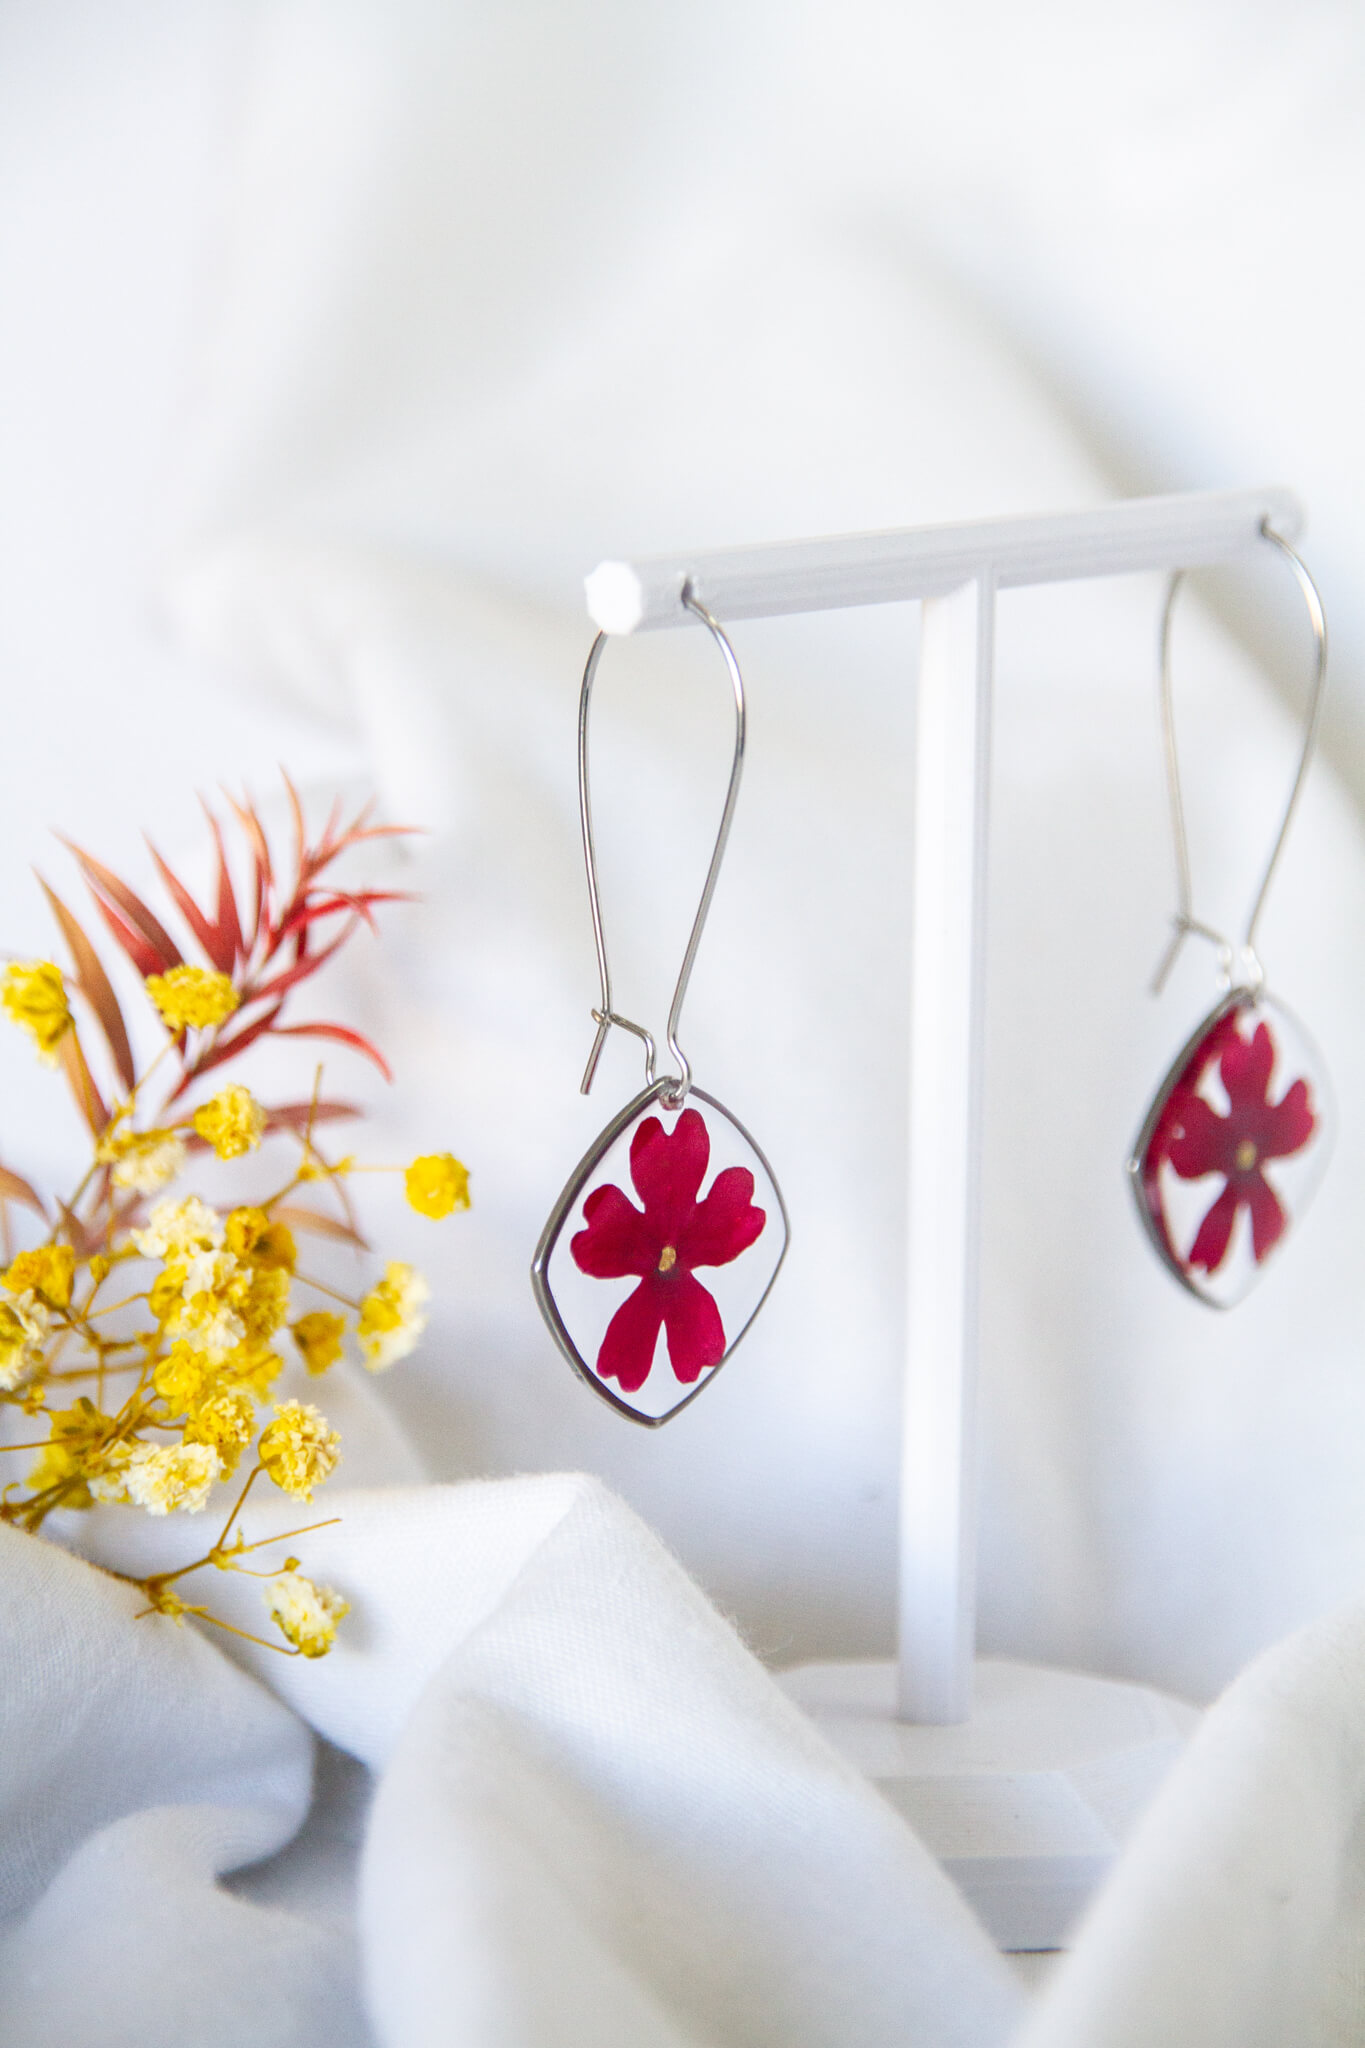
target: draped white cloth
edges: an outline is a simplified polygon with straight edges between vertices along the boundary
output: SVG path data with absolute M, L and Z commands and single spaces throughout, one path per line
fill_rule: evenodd
M 93 2038 L 118 2044 L 479 2044 L 479 2048 L 891 2047 L 903 2043 L 1079 2048 L 1279 2043 L 1328 2048 L 1358 2040 L 1364 1980 L 1365 1612 L 1356 1607 L 1270 1651 L 1214 1706 L 1035 2010 L 937 1865 L 875 1791 L 831 1752 L 655 1538 L 596 1480 L 566 1475 L 334 1494 L 341 1523 L 310 1538 L 310 1563 L 349 1592 L 354 1614 L 326 1664 L 292 1663 L 239 1643 L 240 1668 L 187 1628 L 137 1614 L 137 1593 L 54 1546 L 0 1530 L 0 1600 L 7 1678 L 0 1700 L 0 2038 L 47 2048 Z M 104 1513 L 86 1537 L 143 1570 L 166 1553 L 167 1532 Z M 226 1577 L 212 1587 L 216 1607 L 246 1629 L 260 1626 L 257 1588 Z M 327 1744 L 312 1777 L 310 1726 Z
M 572 1381 L 537 1322 L 524 1269 L 565 1170 L 638 1079 L 618 1045 L 587 1104 L 575 1097 L 595 990 L 574 820 L 573 702 L 586 639 L 578 579 L 601 556 L 1097 502 L 1133 490 L 1283 479 L 1304 492 L 1335 645 L 1330 732 L 1261 934 L 1272 982 L 1318 1038 L 1337 1089 L 1341 1138 L 1318 1203 L 1244 1311 L 1212 1318 L 1157 1271 L 1130 1215 L 1120 1166 L 1156 1078 L 1213 992 L 1195 948 L 1161 1004 L 1144 995 L 1172 896 L 1151 675 L 1158 590 L 1147 580 L 1009 595 L 1000 608 L 987 1074 L 981 1584 L 983 1647 L 1212 1695 L 1266 1645 L 1359 1595 L 1365 1557 L 1362 975 L 1365 613 L 1359 591 L 1361 23 L 1343 0 L 1302 7 L 770 6 L 448 5 L 445 0 L 124 0 L 60 9 L 14 0 L 0 15 L 0 382 L 8 768 L 0 825 L 5 946 L 31 956 L 53 945 L 28 862 L 76 895 L 52 822 L 144 881 L 143 826 L 191 870 L 203 853 L 195 791 L 292 767 L 317 805 L 340 783 L 435 831 L 389 871 L 424 897 L 333 982 L 327 1004 L 381 1039 L 401 1080 L 374 1100 L 373 1157 L 451 1146 L 474 1169 L 474 1213 L 437 1228 L 374 1188 L 373 1237 L 428 1270 L 437 1298 L 429 1342 L 372 1403 L 337 1385 L 348 1484 L 442 1482 L 386 1510 L 352 1492 L 330 1570 L 368 1619 L 332 1666 L 261 1668 L 288 1715 L 188 1633 L 114 1627 L 123 1596 L 63 1558 L 16 1550 L 6 1633 L 18 1711 L 38 1716 L 14 1766 L 14 2038 L 80 2038 L 87 1989 L 141 2042 L 139 1948 L 161 1924 L 167 2011 L 193 1955 L 223 2039 L 269 2039 L 257 1992 L 290 2039 L 359 2027 L 346 1885 L 362 1835 L 365 1995 L 379 2039 L 570 2040 L 590 1996 L 598 2039 L 832 2039 L 838 1991 L 851 2038 L 1008 2039 L 1018 1997 L 904 1837 L 827 1761 L 628 1512 L 554 1478 L 445 1492 L 483 1474 L 581 1469 L 611 1483 L 768 1660 L 887 1651 L 892 1607 L 903 1179 L 907 753 L 915 619 L 888 612 L 751 625 L 738 637 L 754 714 L 744 798 L 685 1020 L 692 1062 L 772 1158 L 793 1217 L 793 1249 L 765 1313 L 718 1387 L 657 1437 L 619 1425 Z M 1170 1995 L 1147 2037 L 1330 2041 L 1351 2031 L 1353 1623 L 1305 1639 L 1208 1729 L 1034 2025 L 1064 2040 L 1140 2038 L 1139 1979 Z M 699 886 L 727 762 L 723 693 L 696 635 L 609 651 L 596 756 L 609 926 L 626 1011 L 664 1007 Z M 1295 726 L 1273 681 L 1307 662 L 1292 594 L 1269 574 L 1183 616 L 1177 666 L 1200 911 L 1230 925 L 1244 915 L 1291 768 Z M 0 1157 L 35 1178 L 67 1182 L 78 1139 L 14 1033 L 0 1038 Z M 699 1729 L 686 1831 L 645 1711 L 610 1713 L 614 1631 L 652 1646 L 638 1673 Z M 303 1719 L 333 1745 L 303 1844 L 223 1893 L 210 1874 L 271 1853 L 305 1811 Z M 552 1591 L 590 1523 L 622 1574 L 620 1609 Z M 137 1740 L 155 1694 L 187 1705 L 171 1783 Z M 1284 1896 L 1275 1939 L 1252 1940 L 1253 1903 Z M 346 1752 L 385 1772 L 372 1814 Z M 1280 1822 L 1278 1757 L 1305 1819 Z M 549 1646 L 519 1603 L 551 1609 Z

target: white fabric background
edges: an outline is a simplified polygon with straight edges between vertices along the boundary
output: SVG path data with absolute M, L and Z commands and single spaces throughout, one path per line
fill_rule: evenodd
M 265 795 L 283 758 L 315 794 L 377 783 L 386 811 L 436 828 L 401 874 L 425 899 L 338 980 L 337 1000 L 392 1051 L 401 1081 L 375 1100 L 377 1154 L 452 1145 L 474 1168 L 475 1212 L 440 1231 L 375 1198 L 376 1238 L 429 1269 L 439 1301 L 425 1352 L 383 1389 L 431 1479 L 580 1468 L 609 1479 L 768 1658 L 885 1651 L 892 1629 L 909 709 L 915 620 L 901 611 L 750 626 L 738 640 L 753 698 L 752 768 L 687 1015 L 697 1073 L 753 1128 L 782 1178 L 795 1232 L 780 1286 L 726 1379 L 658 1437 L 631 1431 L 583 1396 L 537 1323 L 524 1267 L 563 1173 L 637 1076 L 617 1046 L 588 1104 L 576 1098 L 595 988 L 573 817 L 573 705 L 586 640 L 579 578 L 601 555 L 1096 502 L 1127 491 L 1285 479 L 1303 491 L 1334 638 L 1330 735 L 1263 930 L 1271 978 L 1320 1041 L 1340 1094 L 1340 1149 L 1312 1217 L 1241 1315 L 1208 1316 L 1157 1271 L 1127 1211 L 1120 1164 L 1151 1087 L 1210 991 L 1195 957 L 1160 1005 L 1144 995 L 1171 899 L 1150 673 L 1158 590 L 1145 580 L 1012 596 L 1001 608 L 988 1090 L 982 1602 L 984 1647 L 1138 1676 L 1206 1699 L 1264 1644 L 1359 1592 L 1362 1572 L 1360 964 L 1365 608 L 1357 583 L 1362 26 L 1353 8 L 845 7 L 647 8 L 130 0 L 49 8 L 12 0 L 0 12 L 0 528 L 9 774 L 0 829 L 4 945 L 25 953 L 51 944 L 28 862 L 70 884 L 50 823 L 142 874 L 141 827 L 192 864 L 201 845 L 195 790 L 246 777 Z M 724 780 L 723 697 L 703 649 L 682 634 L 613 651 L 603 675 L 599 799 L 622 1002 L 663 1010 Z M 1295 744 L 1278 688 L 1306 659 L 1291 595 L 1271 580 L 1218 584 L 1181 624 L 1182 717 L 1202 905 L 1235 920 L 1255 878 Z M 0 1041 L 0 1152 L 27 1173 L 60 1174 L 77 1140 L 14 1037 Z M 352 1426 L 349 1479 L 414 1474 L 389 1437 L 368 1472 Z

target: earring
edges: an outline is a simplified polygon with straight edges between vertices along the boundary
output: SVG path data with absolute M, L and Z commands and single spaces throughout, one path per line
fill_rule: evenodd
M 671 1003 L 665 1035 L 677 1072 L 658 1079 L 652 1034 L 613 1009 L 599 894 L 588 777 L 588 720 L 592 686 L 607 636 L 599 633 L 589 653 L 579 698 L 578 755 L 580 821 L 600 981 L 600 1005 L 591 1012 L 597 1030 L 580 1091 L 588 1094 L 610 1029 L 617 1024 L 645 1045 L 646 1087 L 613 1118 L 577 1167 L 547 1220 L 532 1264 L 532 1284 L 541 1312 L 565 1356 L 581 1377 L 622 1414 L 655 1427 L 688 1405 L 725 1364 L 767 1297 L 786 1251 L 790 1231 L 785 1206 L 767 1160 L 735 1116 L 696 1085 L 678 1039 L 682 1007 L 728 839 L 741 777 L 746 723 L 744 688 L 734 650 L 717 622 L 684 584 L 681 602 L 706 626 L 725 660 L 734 695 L 736 723 L 732 767 L 718 834 Z
M 1142 1223 L 1164 1265 L 1190 1292 L 1213 1307 L 1228 1308 L 1244 1298 L 1315 1192 L 1328 1161 L 1332 1121 L 1329 1091 L 1320 1056 L 1294 1016 L 1267 991 L 1254 940 L 1305 779 L 1319 724 L 1327 657 L 1326 629 L 1320 595 L 1303 562 L 1281 537 L 1263 523 L 1262 536 L 1291 564 L 1308 609 L 1315 639 L 1316 666 L 1297 774 L 1239 947 L 1196 918 L 1172 711 L 1170 664 L 1170 622 L 1182 574 L 1171 577 L 1160 632 L 1161 717 L 1178 886 L 1172 937 L 1152 984 L 1159 994 L 1187 937 L 1199 935 L 1217 946 L 1223 995 L 1183 1046 L 1163 1079 L 1134 1146 L 1127 1168 Z

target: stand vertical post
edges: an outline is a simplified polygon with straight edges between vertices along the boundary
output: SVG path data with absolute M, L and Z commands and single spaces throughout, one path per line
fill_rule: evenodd
M 899 1709 L 912 1722 L 949 1725 L 970 1718 L 975 1635 L 975 1400 L 977 1353 L 984 951 L 994 605 L 992 578 L 986 573 L 949 594 L 924 600 L 917 700 L 913 830 L 907 1245 L 907 1361 L 902 1403 L 903 1475 L 900 1509 Z

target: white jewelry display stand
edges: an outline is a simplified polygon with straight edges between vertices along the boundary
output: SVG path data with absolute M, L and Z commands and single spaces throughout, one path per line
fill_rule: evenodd
M 785 1690 L 906 1816 L 962 1888 L 1003 1949 L 1057 1948 L 1198 1717 L 1191 1708 L 1140 1686 L 975 1656 L 976 1379 L 984 985 L 984 904 L 996 591 L 1010 587 L 1229 562 L 1256 548 L 1264 520 L 1292 540 L 1302 524 L 1295 496 L 1274 488 L 1127 501 L 1091 511 L 924 528 L 602 565 L 586 580 L 589 614 L 609 634 L 695 623 L 681 602 L 685 583 L 719 621 L 910 600 L 922 601 L 913 820 L 906 1356 L 903 1401 L 898 1663 L 813 1664 L 783 1674 Z

